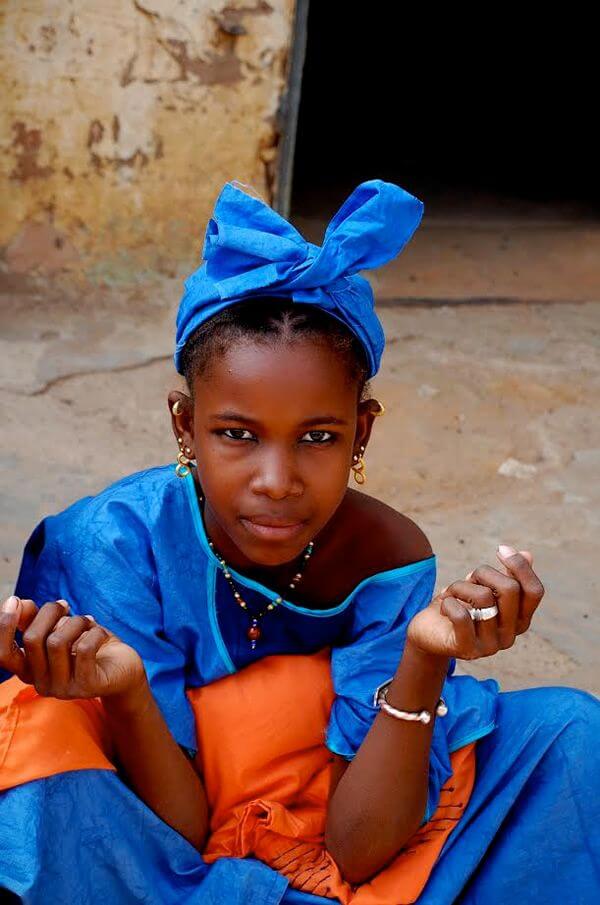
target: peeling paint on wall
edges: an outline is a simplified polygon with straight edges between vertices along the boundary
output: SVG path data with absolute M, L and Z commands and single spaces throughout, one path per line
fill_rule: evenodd
M 285 87 L 287 59 L 292 36 L 293 0 L 178 0 L 105 0 L 100 6 L 90 0 L 32 0 L 25 6 L 17 0 L 6 0 L 2 15 L 3 108 L 1 113 L 0 174 L 2 215 L 0 241 L 6 267 L 62 268 L 92 275 L 109 271 L 114 259 L 122 272 L 124 254 L 135 268 L 154 269 L 159 262 L 190 263 L 197 258 L 203 228 L 218 189 L 226 180 L 236 178 L 253 185 L 271 201 L 279 138 L 277 114 Z

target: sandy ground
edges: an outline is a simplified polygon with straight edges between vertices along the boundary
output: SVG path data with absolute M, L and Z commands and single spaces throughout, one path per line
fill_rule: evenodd
M 478 676 L 496 675 L 505 689 L 536 684 L 573 684 L 599 693 L 600 600 L 597 567 L 600 550 L 600 226 L 589 223 L 470 222 L 429 224 L 401 260 L 374 278 L 389 343 L 383 369 L 373 391 L 387 405 L 368 452 L 368 491 L 412 517 L 427 533 L 438 556 L 440 588 L 484 561 L 495 565 L 494 550 L 499 542 L 530 549 L 548 593 L 530 631 L 509 651 L 467 667 Z M 39 518 L 136 470 L 173 460 L 176 451 L 168 420 L 166 392 L 181 383 L 170 362 L 173 322 L 180 282 L 163 279 L 123 288 L 89 288 L 77 294 L 39 280 L 18 285 L 5 277 L 0 312 L 0 404 L 2 411 L 1 463 L 0 594 L 10 593 L 18 570 L 22 545 Z

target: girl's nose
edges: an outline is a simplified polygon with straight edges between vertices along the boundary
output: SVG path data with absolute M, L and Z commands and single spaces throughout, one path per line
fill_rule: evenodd
M 290 496 L 300 496 L 303 491 L 303 482 L 295 466 L 293 456 L 274 450 L 262 454 L 251 482 L 251 488 L 254 493 L 265 495 L 274 500 L 280 500 Z

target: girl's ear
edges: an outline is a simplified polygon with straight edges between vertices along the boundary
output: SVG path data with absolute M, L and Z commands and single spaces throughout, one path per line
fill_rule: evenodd
M 187 395 L 179 391 L 171 391 L 168 395 L 168 403 L 171 419 L 173 432 L 177 441 L 181 438 L 183 441 L 183 445 L 193 449 L 194 434 L 193 413 L 193 404 L 191 398 Z
M 361 446 L 366 448 L 368 444 L 373 426 L 373 422 L 377 416 L 383 414 L 383 406 L 375 399 L 371 398 L 360 402 L 358 407 L 357 422 L 357 426 L 354 444 L 354 451 L 358 452 Z

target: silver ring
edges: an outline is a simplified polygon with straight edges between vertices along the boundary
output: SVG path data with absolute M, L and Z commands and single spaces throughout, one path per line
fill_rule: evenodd
M 498 606 L 494 604 L 493 606 L 484 608 L 469 608 L 469 614 L 473 621 L 485 621 L 493 618 L 497 616 L 499 611 Z

